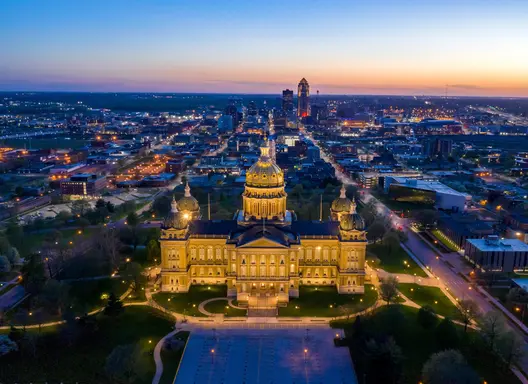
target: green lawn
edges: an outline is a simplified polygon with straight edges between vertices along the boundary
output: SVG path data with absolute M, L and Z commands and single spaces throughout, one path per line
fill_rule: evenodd
M 299 298 L 292 298 L 286 307 L 279 307 L 279 316 L 309 316 L 332 317 L 345 315 L 338 307 L 344 305 L 350 308 L 350 313 L 358 312 L 371 306 L 376 302 L 377 296 L 377 292 L 372 285 L 365 284 L 365 293 L 361 295 L 339 295 L 335 287 L 325 286 L 300 286 Z
M 421 373 L 423 365 L 432 354 L 439 351 L 435 334 L 435 329 L 425 329 L 417 323 L 417 309 L 398 305 L 380 307 L 369 317 L 362 319 L 362 328 L 366 334 L 392 336 L 397 344 L 401 349 L 404 357 L 402 361 L 402 376 L 399 382 L 404 383 L 421 383 Z M 469 363 L 478 373 L 481 377 L 482 382 L 509 384 L 520 383 L 510 371 L 496 365 L 499 360 L 488 353 L 478 341 L 477 336 L 474 332 L 463 333 L 463 327 L 457 327 L 459 338 L 458 348 L 464 355 Z M 350 325 L 354 322 L 349 322 L 345 329 L 345 334 L 351 337 L 353 332 Z M 361 368 L 356 361 L 356 366 L 359 371 Z
M 419 305 L 422 306 L 428 305 L 432 307 L 437 314 L 452 318 L 456 318 L 460 315 L 458 309 L 439 288 L 433 287 L 421 286 L 417 284 L 405 283 L 399 283 L 398 288 L 402 294 Z
M 214 301 L 209 303 L 205 305 L 205 310 L 212 313 L 224 314 L 225 316 L 230 317 L 246 316 L 247 311 L 244 309 L 239 309 L 229 306 L 227 300 L 220 300 Z
M 55 328 L 55 332 L 45 332 L 38 338 L 36 357 L 26 358 L 18 354 L 12 354 L 3 358 L 0 370 L 0 382 L 10 383 L 17 382 L 36 382 L 99 383 L 104 384 L 111 383 L 104 371 L 105 362 L 107 357 L 116 346 L 133 343 L 139 343 L 143 348 L 142 360 L 148 370 L 138 383 L 150 383 L 155 370 L 154 362 L 151 354 L 157 342 L 165 335 L 170 332 L 174 323 L 158 311 L 148 307 L 127 307 L 122 315 L 115 318 L 100 314 L 96 316 L 97 324 L 93 334 L 84 335 L 71 346 L 66 346 L 63 339 L 62 326 Z M 33 334 L 38 334 L 36 330 L 32 330 Z
M 426 273 L 419 267 L 403 248 L 399 247 L 390 254 L 389 253 L 387 247 L 380 243 L 378 244 L 371 244 L 367 245 L 368 262 L 371 267 L 380 268 L 390 273 L 416 274 L 416 276 L 427 277 Z
M 40 249 L 52 233 L 53 232 L 39 232 L 35 233 L 28 233 L 24 234 L 24 241 L 19 251 L 22 256 L 27 255 Z M 95 233 L 96 229 L 94 228 L 86 228 L 85 230 L 73 229 L 68 229 L 60 230 L 62 236 L 61 243 L 65 246 L 75 246 L 75 242 L 80 241 L 85 241 L 91 237 Z
M 205 317 L 206 316 L 199 312 L 198 307 L 200 303 L 210 298 L 223 297 L 227 296 L 227 285 L 192 285 L 187 293 L 182 293 L 160 292 L 153 295 L 153 299 L 160 305 L 172 311 L 179 313 L 184 313 L 189 316 Z
M 177 371 L 184 351 L 185 346 L 183 349 L 177 351 L 173 351 L 162 348 L 161 353 L 161 357 L 163 365 L 163 372 L 159 382 L 161 384 L 173 384 L 175 376 Z M 189 331 L 180 331 L 173 337 L 183 339 L 187 342 L 189 335 Z
M 106 297 L 112 293 L 119 297 L 126 291 L 129 285 L 125 280 L 124 284 L 122 279 L 110 278 L 105 279 L 77 281 L 68 282 L 69 290 L 68 292 L 71 299 L 75 302 L 81 303 L 86 306 L 88 312 L 98 308 L 106 304 Z
M 445 236 L 440 230 L 436 229 L 431 231 L 435 238 L 439 241 L 447 248 L 451 251 L 454 252 L 458 252 L 458 247 Z

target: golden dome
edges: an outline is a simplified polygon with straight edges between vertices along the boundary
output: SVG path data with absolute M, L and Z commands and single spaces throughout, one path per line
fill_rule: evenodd
M 349 213 L 355 211 L 355 203 L 346 197 L 346 191 L 343 185 L 342 187 L 340 196 L 333 201 L 331 206 L 331 210 L 336 213 Z
M 250 167 L 250 168 L 246 173 L 246 185 L 252 187 L 280 187 L 284 186 L 284 175 L 282 169 L 271 160 L 269 156 L 269 147 L 266 139 L 264 144 L 261 148 L 261 155 L 258 161 Z
M 365 230 L 365 224 L 363 219 L 359 214 L 355 213 L 349 214 L 351 213 L 347 213 L 343 215 L 342 214 L 340 224 L 340 228 L 345 231 L 356 230 L 361 231 Z
M 171 211 L 164 221 L 163 226 L 165 228 L 171 228 L 181 230 L 187 228 L 188 221 L 185 217 L 185 215 L 178 211 L 178 205 L 173 196 L 173 200 L 171 204 Z
M 185 193 L 183 197 L 179 200 L 177 204 L 179 209 L 182 211 L 186 211 L 195 212 L 199 211 L 199 204 L 197 200 L 190 194 L 190 188 L 188 183 L 187 182 L 185 189 Z

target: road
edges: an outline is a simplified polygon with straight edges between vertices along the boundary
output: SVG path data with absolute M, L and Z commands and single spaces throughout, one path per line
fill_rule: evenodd
M 435 251 L 420 238 L 411 227 L 408 219 L 398 217 L 385 205 L 377 199 L 367 190 L 361 190 L 361 202 L 374 204 L 378 213 L 390 220 L 394 228 L 400 228 L 408 235 L 408 240 L 404 245 L 439 279 L 439 283 L 445 287 L 457 300 L 470 300 L 475 303 L 481 312 L 485 313 L 498 310 L 488 300 L 484 295 L 480 293 L 468 282 L 457 273 L 460 272 L 468 272 L 463 270 L 464 263 L 460 260 L 461 256 L 454 254 L 448 256 Z M 338 166 L 330 157 L 325 154 L 317 141 L 312 138 L 311 134 L 305 132 L 305 136 L 309 138 L 321 151 L 321 158 L 330 163 L 334 168 L 336 172 L 336 177 L 345 184 L 358 186 L 356 182 L 339 170 Z M 525 372 L 528 372 L 528 337 L 510 320 L 501 312 L 506 328 L 518 334 L 521 338 L 525 340 L 525 356 L 519 364 Z M 446 262 L 448 258 L 452 258 L 449 261 L 453 268 Z

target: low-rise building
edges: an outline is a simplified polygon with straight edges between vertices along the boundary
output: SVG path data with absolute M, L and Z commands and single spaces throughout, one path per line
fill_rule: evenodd
M 512 272 L 516 270 L 524 270 L 528 262 L 528 245 L 517 239 L 501 239 L 496 235 L 491 235 L 484 239 L 467 239 L 465 247 L 465 257 L 473 264 L 477 267 L 487 270 L 506 272 Z
M 95 174 L 86 174 L 77 174 L 72 176 L 68 179 L 60 182 L 61 194 L 66 195 L 91 196 L 95 196 L 99 195 L 101 191 L 105 188 L 107 184 L 105 176 L 99 176 Z

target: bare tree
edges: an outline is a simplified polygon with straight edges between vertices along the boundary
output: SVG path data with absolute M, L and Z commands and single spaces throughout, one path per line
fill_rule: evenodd
M 120 255 L 119 251 L 120 247 L 120 243 L 119 238 L 116 232 L 113 228 L 109 228 L 103 227 L 97 239 L 99 246 L 104 256 L 109 262 L 112 271 L 116 270 L 119 265 L 120 261 Z
M 393 276 L 389 276 L 382 280 L 380 287 L 380 294 L 381 298 L 389 304 L 397 297 L 398 293 L 398 283 L 397 279 Z
M 524 355 L 524 341 L 522 337 L 515 333 L 510 330 L 498 338 L 497 343 L 497 347 L 498 353 L 504 360 L 509 368 L 512 363 L 517 363 Z
M 463 300 L 459 302 L 459 308 L 462 315 L 462 319 L 464 324 L 464 332 L 468 331 L 467 330 L 467 326 L 477 317 L 478 313 L 478 308 L 476 304 L 472 301 L 470 300 Z
M 504 329 L 504 325 L 502 315 L 496 311 L 490 311 L 485 314 L 482 321 L 481 326 L 481 333 L 483 337 L 487 343 L 490 350 L 495 351 L 497 339 L 499 339 Z

